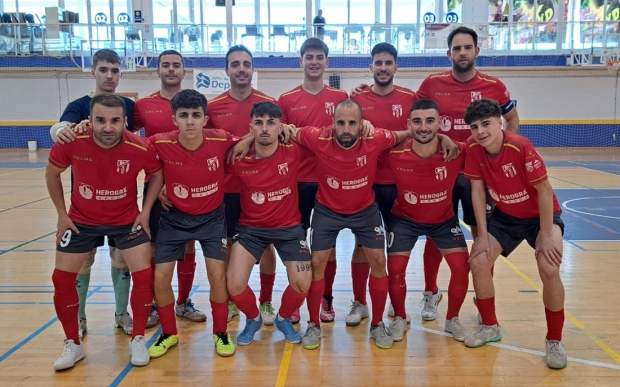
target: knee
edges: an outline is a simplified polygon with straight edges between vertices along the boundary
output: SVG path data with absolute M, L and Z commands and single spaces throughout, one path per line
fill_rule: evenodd
M 302 294 L 306 294 L 309 290 L 312 281 L 312 277 L 311 273 L 306 273 L 306 275 L 302 275 L 297 277 L 294 281 L 291 281 L 291 287 L 298 293 Z
M 540 265 L 539 270 L 540 277 L 543 283 L 553 282 L 558 281 L 560 277 L 559 272 L 559 267 L 550 265 L 551 264 L 548 264 L 544 265 Z M 541 258 L 544 259 L 546 258 Z
M 224 261 L 221 261 L 221 266 L 220 264 L 216 265 L 210 265 L 207 271 L 208 278 L 211 283 L 213 284 L 221 282 L 226 282 L 226 272 L 225 265 Z
M 241 294 L 245 289 L 248 285 L 248 284 L 238 280 L 231 276 L 230 275 L 227 279 L 226 283 L 226 287 L 229 294 L 235 296 Z
M 469 265 L 471 269 L 472 275 L 477 276 L 485 273 L 489 273 L 490 275 L 490 269 L 489 262 L 485 255 L 484 257 L 478 256 L 480 257 L 473 258 L 469 263 Z

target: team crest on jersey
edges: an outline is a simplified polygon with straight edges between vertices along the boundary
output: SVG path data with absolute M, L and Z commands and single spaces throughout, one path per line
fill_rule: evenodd
M 217 157 L 214 157 L 207 160 L 207 163 L 209 171 L 216 171 L 219 167 L 219 161 Z
M 494 189 L 489 188 L 489 193 L 492 199 L 497 202 L 498 200 L 499 202 L 499 196 L 496 191 L 492 190 Z
M 404 197 L 406 201 L 410 204 L 414 205 L 417 204 L 418 200 L 418 196 L 415 192 L 409 191 L 404 191 Z
M 401 117 L 402 115 L 402 105 L 392 105 L 392 112 L 394 117 Z
M 88 200 L 92 199 L 94 191 L 93 187 L 87 184 L 83 183 L 79 183 L 79 189 L 80 195 L 84 198 Z
M 525 164 L 527 172 L 533 172 L 534 168 L 533 166 L 533 162 L 526 162 L 526 164 Z
M 261 192 L 257 191 L 251 193 L 251 198 L 253 202 L 260 205 L 264 203 L 265 201 L 265 194 Z
M 440 181 L 443 181 L 446 177 L 447 179 L 447 170 L 446 166 L 442 166 L 440 167 L 436 167 L 435 170 L 436 179 Z
M 332 176 L 327 176 L 327 183 L 329 187 L 333 189 L 338 189 L 340 186 L 340 180 Z
M 188 198 L 189 194 L 189 188 L 186 186 L 182 184 L 178 183 L 174 183 L 173 186 L 173 191 L 175 195 L 176 196 L 181 199 L 185 199 Z
M 333 102 L 325 102 L 325 110 L 326 114 L 330 115 L 334 115 L 335 110 L 335 106 Z
M 358 167 L 362 167 L 366 165 L 367 164 L 367 160 L 366 155 L 364 155 L 357 158 L 356 161 Z
M 129 172 L 130 162 L 130 160 L 117 160 L 117 172 L 120 174 L 124 174 Z
M 284 162 L 286 163 L 280 164 L 278 166 L 278 171 L 280 175 L 286 175 L 288 172 L 288 163 Z
M 482 99 L 482 95 L 481 92 L 477 91 L 472 91 L 471 94 L 471 99 L 472 103 L 473 101 Z
M 440 116 L 439 118 L 440 124 L 440 128 L 441 130 L 446 132 L 451 130 L 452 126 L 452 118 L 449 116 Z
M 516 176 L 516 170 L 512 163 L 510 163 L 503 165 L 502 168 L 506 176 L 511 178 Z

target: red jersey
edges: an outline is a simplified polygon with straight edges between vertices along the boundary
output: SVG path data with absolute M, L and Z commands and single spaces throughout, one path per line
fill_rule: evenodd
M 276 100 L 259 91 L 253 89 L 249 97 L 241 101 L 239 101 L 231 97 L 228 91 L 210 101 L 209 100 L 207 114 L 209 117 L 206 128 L 221 128 L 236 136 L 242 137 L 249 133 L 251 120 L 250 114 L 254 104 L 260 102 L 269 102 L 276 103 Z M 227 174 L 224 179 L 224 191 L 227 193 L 240 193 L 241 187 L 239 180 L 234 176 Z
M 306 127 L 299 130 L 297 134 L 298 141 L 316 154 L 317 167 L 319 180 L 317 199 L 324 206 L 337 213 L 348 215 L 360 212 L 374 203 L 375 197 L 372 186 L 377 167 L 377 160 L 380 153 L 396 144 L 397 138 L 393 132 L 376 128 L 373 137 L 359 137 L 357 143 L 350 148 L 346 149 L 340 146 L 335 137 L 333 126 L 321 128 Z
M 297 180 L 298 168 L 301 161 L 310 154 L 310 151 L 295 143 L 284 144 L 280 143 L 277 151 L 270 157 L 256 160 L 253 145 L 247 156 L 233 165 L 228 164 L 226 168 L 241 180 L 241 206 L 242 210 L 239 221 L 241 225 L 263 228 L 281 228 L 294 226 L 301 223 L 301 216 L 298 209 L 298 195 Z
M 489 191 L 491 197 L 499 210 L 508 215 L 521 219 L 539 218 L 538 194 L 534 186 L 548 179 L 546 168 L 541 156 L 537 153 L 533 145 L 525 137 L 504 130 L 504 147 L 496 157 L 490 157 L 482 146 L 476 143 L 472 136 L 468 141 L 468 146 L 466 158 L 465 175 L 468 179 L 483 180 Z M 554 213 L 562 212 L 554 192 L 553 197 L 553 209 Z
M 189 214 L 199 215 L 211 212 L 219 207 L 223 201 L 223 192 L 225 156 L 229 148 L 241 139 L 221 129 L 203 129 L 203 143 L 197 150 L 191 151 L 184 148 L 179 141 L 179 132 L 159 133 L 149 139 L 154 145 L 161 162 L 168 196 L 175 208 Z
M 432 74 L 423 81 L 417 93 L 418 98 L 426 98 L 435 101 L 439 107 L 440 121 L 440 128 L 442 132 L 453 140 L 465 142 L 471 134 L 471 127 L 463 121 L 466 110 L 472 101 L 483 98 L 495 100 L 501 105 L 503 114 L 507 114 L 514 108 L 514 104 L 506 87 L 499 79 L 477 71 L 475 77 L 466 82 L 461 82 L 452 77 L 452 70 L 441 73 Z
M 173 114 L 171 106 L 171 101 L 161 96 L 160 90 L 150 95 L 137 101 L 134 107 L 133 115 L 134 119 L 134 130 L 138 130 L 144 128 L 146 137 L 150 137 L 158 133 L 164 133 L 178 130 L 172 119 Z
M 348 99 L 348 95 L 345 91 L 326 86 L 316 95 L 310 94 L 300 85 L 294 89 L 281 95 L 277 102 L 283 113 L 282 122 L 286 124 L 291 124 L 297 127 L 311 126 L 314 127 L 324 127 L 332 125 L 335 108 L 341 101 Z M 318 176 L 316 168 L 316 160 L 313 154 L 311 157 L 307 157 L 302 161 L 298 175 L 299 182 L 318 182 Z
M 363 119 L 370 121 L 374 126 L 382 128 L 388 128 L 395 131 L 407 130 L 407 124 L 411 107 L 418 99 L 416 95 L 412 90 L 395 85 L 393 91 L 386 95 L 382 96 L 373 92 L 370 86 L 360 93 L 352 97 L 353 100 L 359 103 L 362 108 L 362 115 Z M 379 157 L 377 173 L 375 179 L 375 184 L 395 184 L 394 177 L 388 165 L 384 163 L 385 157 Z M 384 155 L 387 156 L 387 150 Z
M 92 129 L 88 128 L 84 134 L 77 136 L 76 140 L 64 145 L 56 144 L 52 147 L 49 158 L 50 163 L 60 168 L 72 167 L 74 181 L 69 216 L 73 222 L 96 226 L 119 226 L 132 224 L 139 213 L 137 202 L 137 176 L 143 169 L 147 173 L 156 172 L 161 168 L 154 149 L 146 140 L 124 129 L 121 143 L 113 148 L 105 150 L 96 144 L 92 136 Z
M 439 152 L 428 158 L 424 159 L 417 155 L 412 148 L 414 139 L 409 138 L 403 143 L 389 151 L 388 161 L 392 172 L 395 177 L 398 190 L 398 195 L 392 210 L 393 214 L 424 224 L 438 224 L 455 217 L 452 200 L 452 192 L 457 178 L 464 168 L 465 160 L 465 143 L 457 142 L 460 152 L 457 159 L 447 162 L 443 159 L 443 155 Z

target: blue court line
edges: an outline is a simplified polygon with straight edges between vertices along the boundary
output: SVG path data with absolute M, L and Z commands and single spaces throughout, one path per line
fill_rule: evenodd
M 3 361 L 32 340 L 52 325 L 59 320 L 56 316 L 49 321 L 30 335 L 17 344 L 6 352 L 0 357 L 0 363 Z M 97 287 L 91 291 L 87 294 L 87 298 L 88 298 L 97 292 L 100 289 Z
M 0 213 L 6 212 L 11 210 L 19 208 L 25 206 L 35 203 L 50 199 L 48 198 L 50 197 L 46 197 L 41 199 L 36 200 L 26 203 L 18 205 L 8 208 L 1 210 L 0 209 Z M 66 191 L 68 192 L 64 192 L 65 195 L 71 193 L 71 191 Z
M 572 216 L 581 220 L 586 223 L 589 223 L 605 231 L 618 235 L 620 235 L 620 232 L 605 226 L 589 219 L 579 215 L 570 210 L 565 208 L 565 212 L 571 216 Z
M 12 194 L 20 192 L 34 188 L 35 187 L 25 187 L 27 188 L 23 188 L 19 190 L 6 193 L 0 194 L 0 196 L 3 196 Z
M 15 246 L 9 249 L 0 251 L 0 255 L 13 251 L 20 248 L 21 247 L 28 244 L 39 240 L 47 237 L 51 235 L 55 235 L 57 231 L 54 231 L 49 233 L 22 243 Z
M 563 240 L 575 247 L 583 251 L 587 251 L 587 250 L 578 244 L 568 239 L 565 239 Z

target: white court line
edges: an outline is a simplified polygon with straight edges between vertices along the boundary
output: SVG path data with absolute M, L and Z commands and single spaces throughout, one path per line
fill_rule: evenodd
M 573 199 L 565 201 L 562 203 L 562 207 L 568 210 L 573 212 L 591 216 L 606 218 L 612 219 L 616 219 L 620 220 L 620 217 L 603 215 L 587 212 L 576 210 L 567 206 L 567 204 L 575 201 L 595 199 L 620 199 L 620 196 L 607 196 L 605 197 L 586 197 Z
M 545 352 L 528 349 L 494 342 L 486 344 L 487 345 L 509 350 L 519 352 L 535 355 L 543 357 L 546 356 Z M 571 357 L 567 357 L 568 361 L 576 363 L 603 368 L 607 368 L 616 370 L 620 370 L 620 365 L 616 365 L 589 360 Z M 452 334 L 445 332 L 435 330 L 417 326 L 410 325 L 410 329 L 414 329 L 434 334 L 448 337 L 452 337 Z
M 618 174 L 602 171 L 596 169 L 590 168 L 588 168 L 582 165 L 587 165 L 585 164 L 581 164 L 577 162 L 572 161 L 568 161 L 579 165 L 581 167 L 579 168 L 587 169 L 593 171 L 602 173 L 610 175 L 617 177 L 619 177 L 619 175 Z
M 34 168 L 21 170 L 8 173 L 2 174 L 0 174 L 0 176 L 6 176 L 14 174 L 27 172 L 30 171 L 38 170 L 42 169 L 46 169 L 46 167 L 41 167 L 39 168 Z

